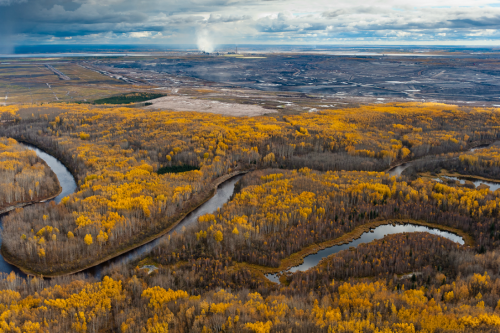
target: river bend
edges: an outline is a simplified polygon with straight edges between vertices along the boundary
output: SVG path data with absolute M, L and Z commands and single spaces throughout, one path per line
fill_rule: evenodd
M 59 183 L 62 189 L 60 194 L 56 197 L 50 200 L 44 201 L 45 203 L 52 201 L 58 203 L 66 196 L 75 192 L 77 188 L 76 182 L 73 176 L 69 171 L 59 160 L 43 151 L 31 145 L 22 144 L 27 148 L 36 152 L 37 156 L 44 160 L 56 175 L 59 181 Z M 0 254 L 0 272 L 7 273 L 13 271 L 17 274 L 24 277 L 27 276 L 19 268 L 6 262 Z M 3 217 L 9 213 L 7 213 L 0 215 L 0 226 L 3 225 Z M 0 247 L 1 245 L 1 237 L 0 239 Z M 43 204 L 42 202 L 37 204 Z
M 273 282 L 279 283 L 279 277 L 280 273 L 290 272 L 305 271 L 317 265 L 322 259 L 339 252 L 343 250 L 347 250 L 351 247 L 356 247 L 361 244 L 371 242 L 382 238 L 387 235 L 409 232 L 426 232 L 449 239 L 459 244 L 463 245 L 464 241 L 462 237 L 452 233 L 435 228 L 431 228 L 424 226 L 409 224 L 395 224 L 397 225 L 388 224 L 376 227 L 369 232 L 365 232 L 358 238 L 346 244 L 336 245 L 321 250 L 304 258 L 304 262 L 300 265 L 293 267 L 286 271 L 275 274 L 267 274 L 266 277 Z
M 138 259 L 158 245 L 164 239 L 174 232 L 181 232 L 182 228 L 191 225 L 197 221 L 198 217 L 208 213 L 211 213 L 222 207 L 231 197 L 234 191 L 235 185 L 242 176 L 236 176 L 220 184 L 214 196 L 198 208 L 189 214 L 175 227 L 167 234 L 137 248 L 84 271 L 84 273 L 100 278 L 103 269 L 116 264 L 125 264 Z M 364 233 L 361 237 L 347 244 L 333 246 L 322 250 L 305 258 L 304 263 L 289 270 L 291 272 L 306 270 L 318 264 L 321 259 L 345 249 L 382 238 L 386 235 L 407 232 L 419 232 L 424 231 L 444 237 L 461 244 L 464 243 L 463 239 L 459 236 L 452 233 L 422 226 L 409 225 L 383 225 L 376 228 L 369 232 Z M 33 146 L 25 144 L 28 149 L 34 150 L 39 157 L 44 160 L 56 175 L 62 188 L 61 193 L 55 198 L 46 202 L 54 201 L 58 203 L 66 196 L 75 192 L 77 188 L 76 181 L 70 172 L 59 160 L 43 151 Z M 26 275 L 16 267 L 8 263 L 0 255 L 0 272 L 9 273 L 12 271 L 21 276 L 25 277 Z M 407 168 L 412 162 L 409 162 L 402 165 L 394 167 L 388 171 L 389 174 L 399 176 L 403 170 Z M 278 274 L 270 274 L 266 276 L 271 280 L 279 283 Z M 0 224 L 3 218 L 6 214 L 0 215 Z M 474 148 L 470 150 L 475 150 L 478 148 Z

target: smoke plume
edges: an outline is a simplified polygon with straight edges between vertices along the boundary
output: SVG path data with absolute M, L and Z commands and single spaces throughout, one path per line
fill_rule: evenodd
M 210 53 L 214 51 L 215 49 L 215 45 L 214 41 L 210 32 L 207 28 L 204 28 L 197 31 L 197 45 L 199 50 L 202 51 Z

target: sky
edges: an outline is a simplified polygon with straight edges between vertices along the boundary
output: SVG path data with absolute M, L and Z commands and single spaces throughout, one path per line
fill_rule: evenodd
M 500 0 L 376 0 L 372 1 L 358 0 L 147 0 L 0 0 L 0 53 L 8 53 L 15 45 L 33 44 L 196 44 L 201 50 L 212 51 L 222 44 L 251 44 L 346 45 L 500 45 Z

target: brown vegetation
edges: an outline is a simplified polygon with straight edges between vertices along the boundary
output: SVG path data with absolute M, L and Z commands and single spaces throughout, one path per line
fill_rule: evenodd
M 423 178 L 392 177 L 382 172 L 388 165 L 430 154 L 457 152 L 481 141 L 493 141 L 499 137 L 497 111 L 461 109 L 453 106 L 430 104 L 394 104 L 283 117 L 236 118 L 195 113 L 155 112 L 127 108 L 97 109 L 73 105 L 53 107 L 48 111 L 1 109 L 13 122 L 0 129 L 0 134 L 36 143 L 62 160 L 78 178 L 79 191 L 56 203 L 16 211 L 4 219 L 3 246 L 15 262 L 40 272 L 59 272 L 83 267 L 117 253 L 168 229 L 179 217 L 206 197 L 216 179 L 238 170 L 259 169 L 243 177 L 232 199 L 218 211 L 201 217 L 197 223 L 178 234 L 173 234 L 143 260 L 159 268 L 152 272 L 124 265 L 108 269 L 100 281 L 75 276 L 48 282 L 34 277 L 23 281 L 12 274 L 0 281 L 0 330 L 30 332 L 168 332 L 199 332 L 242 331 L 265 332 L 494 332 L 500 327 L 500 280 L 497 249 L 500 244 L 500 193 L 453 184 L 442 184 Z M 276 269 L 292 263 L 291 257 L 317 245 L 353 237 L 360 230 L 390 220 L 413 220 L 470 235 L 474 241 L 473 247 L 460 246 L 445 239 L 424 233 L 396 235 L 331 256 L 312 270 L 290 274 L 282 286 L 266 281 L 256 266 Z M 160 175 L 156 172 L 163 166 L 190 165 L 200 170 Z M 409 280 L 397 275 L 415 273 Z
M 28 203 L 40 201 L 48 198 L 57 194 L 60 188 L 57 178 L 50 168 L 46 165 L 44 161 L 38 157 L 35 152 L 26 148 L 13 139 L 0 137 L 0 212 L 7 210 L 10 208 Z

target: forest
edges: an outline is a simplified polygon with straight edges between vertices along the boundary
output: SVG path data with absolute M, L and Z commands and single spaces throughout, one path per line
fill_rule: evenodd
M 166 96 L 163 94 L 148 93 L 140 92 L 133 92 L 110 97 L 98 99 L 93 102 L 95 104 L 112 104 L 116 105 L 123 104 L 128 104 L 142 102 L 161 97 Z
M 28 149 L 20 144 L 15 139 L 0 137 L 0 188 L 2 189 L 0 193 L 0 211 L 6 208 L 31 202 L 40 201 L 55 195 L 59 192 L 60 188 L 59 183 L 56 176 L 43 160 L 38 157 L 34 151 Z
M 15 146 L 15 140 L 31 143 L 57 157 L 70 169 L 78 183 L 78 190 L 58 203 L 21 208 L 3 218 L 2 255 L 34 275 L 56 275 L 74 272 L 159 235 L 175 225 L 184 215 L 213 195 L 214 186 L 229 175 L 245 172 L 229 201 L 218 210 L 200 217 L 197 222 L 171 235 L 136 262 L 109 267 L 98 277 L 77 274 L 51 279 L 5 275 L 0 282 L 0 330 L 7 332 L 234 332 L 496 332 L 500 327 L 500 258 L 497 250 L 500 243 L 500 192 L 456 182 L 442 183 L 422 174 L 441 170 L 498 179 L 498 146 L 494 144 L 482 149 L 469 149 L 500 139 L 500 109 L 467 108 L 435 103 L 389 104 L 303 114 L 236 118 L 211 114 L 65 104 L 36 107 L 0 107 L 0 117 L 7 120 L 0 128 L 0 136 Z M 465 238 L 465 245 L 428 233 L 395 234 L 330 256 L 308 271 L 282 274 L 279 285 L 268 280 L 264 274 L 281 272 L 300 263 L 304 257 L 321 247 L 345 243 L 376 226 L 389 223 L 414 223 L 454 232 Z M 390 176 L 388 168 L 412 160 L 417 161 L 400 176 Z M 140 268 L 143 264 L 157 267 L 154 271 Z
M 335 266 L 343 260 L 361 264 L 369 259 L 380 260 L 391 245 L 399 244 L 405 246 L 395 256 L 409 257 L 410 269 L 424 265 L 422 274 L 416 273 L 410 278 L 396 274 L 382 275 L 374 279 L 330 279 L 326 263 L 313 272 L 295 273 L 289 286 L 253 286 L 251 276 L 243 270 L 237 274 L 232 270 L 232 277 L 236 282 L 234 288 L 213 286 L 202 292 L 193 291 L 185 282 L 186 278 L 213 272 L 206 262 L 193 263 L 193 269 L 185 273 L 173 267 L 162 267 L 159 272 L 148 274 L 146 270 L 138 268 L 117 267 L 111 270 L 99 281 L 81 276 L 76 276 L 46 280 L 35 278 L 21 279 L 14 274 L 4 275 L 0 281 L 0 295 L 1 309 L 0 328 L 7 332 L 101 332 L 108 331 L 133 332 L 289 332 L 497 332 L 500 325 L 500 302 L 499 255 L 496 251 L 478 254 L 456 248 L 440 237 L 426 234 L 401 234 L 386 237 L 378 243 L 374 254 L 370 254 L 370 245 L 353 253 L 348 250 L 328 259 Z M 364 275 L 352 269 L 353 276 Z
M 500 202 L 500 192 L 471 189 L 464 186 L 453 187 L 420 179 L 409 183 L 383 173 L 371 172 L 314 172 L 308 169 L 290 171 L 266 169 L 248 174 L 240 181 L 242 188 L 217 214 L 208 214 L 200 218 L 198 223 L 170 240 L 169 244 L 157 248 L 154 252 L 159 257 L 152 257 L 159 263 L 169 265 L 195 259 L 203 256 L 214 258 L 229 257 L 234 261 L 267 267 L 265 271 L 272 267 L 284 269 L 290 256 L 311 245 L 338 239 L 373 222 L 379 224 L 395 220 L 421 222 L 438 227 L 448 227 L 465 231 L 473 237 L 478 251 L 498 247 L 500 236 L 498 217 Z
M 463 175 L 467 175 L 476 177 L 480 179 L 490 180 L 494 181 L 500 179 L 500 142 L 496 141 L 487 147 L 481 148 L 463 153 L 460 152 L 448 153 L 445 158 L 442 157 L 434 159 L 418 161 L 405 171 L 406 174 L 411 175 L 429 171 L 435 174 L 439 174 L 443 169 L 449 172 L 454 172 Z

